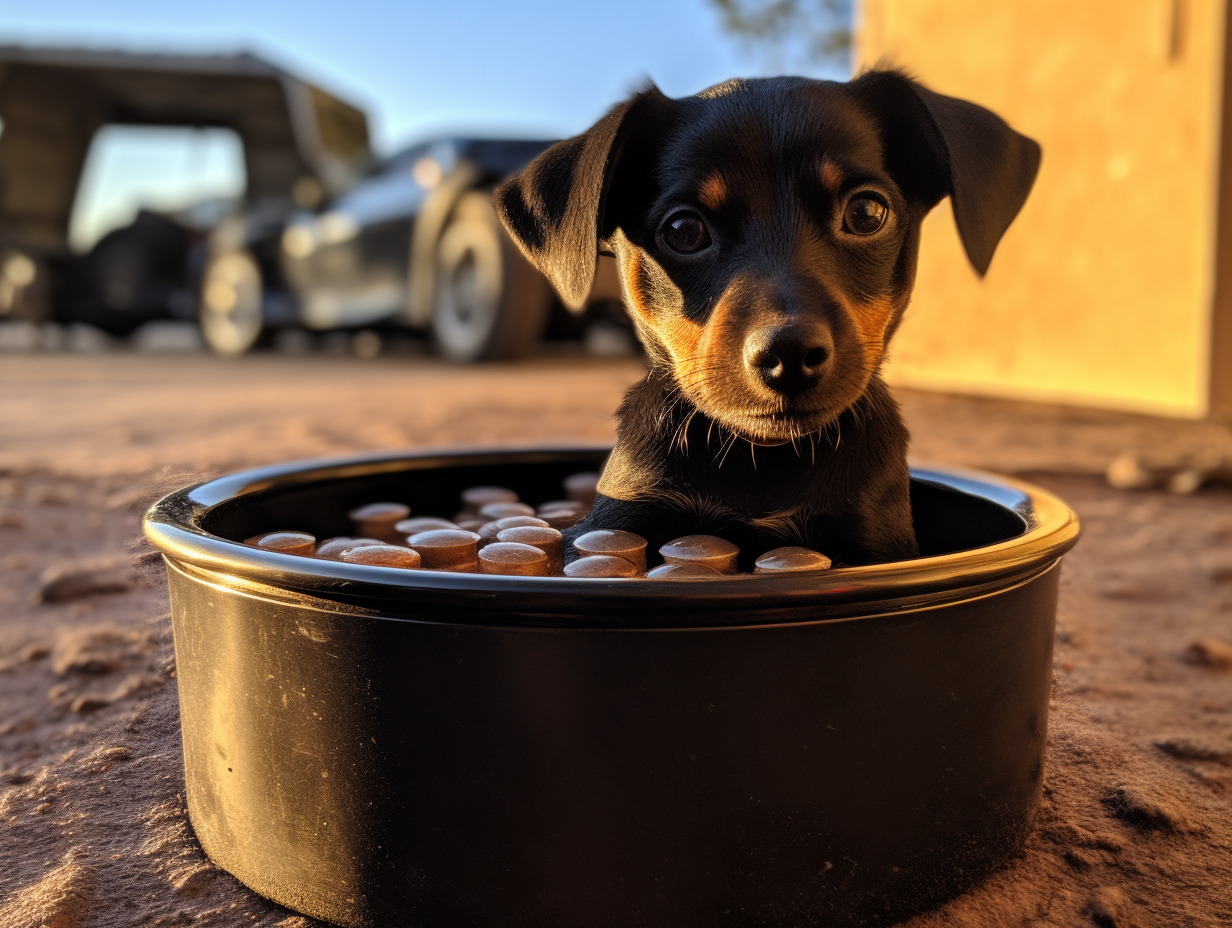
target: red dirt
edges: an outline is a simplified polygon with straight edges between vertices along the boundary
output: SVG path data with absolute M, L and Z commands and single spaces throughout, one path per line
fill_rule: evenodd
M 193 838 L 185 813 L 174 670 L 164 580 L 139 539 L 139 514 L 159 492 L 230 469 L 293 458 L 393 447 L 611 440 L 611 416 L 622 388 L 640 374 L 635 364 L 568 361 L 458 369 L 427 362 L 252 358 L 231 364 L 204 358 L 47 357 L 5 357 L 0 368 L 0 883 L 0 928 L 180 925 L 307 927 L 316 923 L 265 901 L 210 864 Z M 1211 926 L 1232 924 L 1232 491 L 1211 488 L 1190 496 L 1111 490 L 1099 475 L 1112 457 L 1128 449 L 1159 456 L 1230 450 L 1232 433 L 1218 425 L 898 391 L 913 431 L 916 457 L 1018 473 L 1059 493 L 1083 516 L 1085 535 L 1063 570 L 1044 808 L 1037 830 L 1020 857 L 959 899 L 907 923 L 913 928 L 961 926 Z M 64 560 L 92 559 L 84 571 L 60 570 L 75 586 L 65 598 L 33 603 L 43 571 Z

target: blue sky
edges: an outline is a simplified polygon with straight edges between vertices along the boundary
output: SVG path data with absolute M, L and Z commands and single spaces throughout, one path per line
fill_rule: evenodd
M 250 51 L 264 55 L 367 110 L 377 150 L 387 152 L 437 132 L 460 131 L 555 137 L 578 133 L 648 77 L 671 96 L 688 95 L 730 77 L 766 74 L 765 59 L 747 50 L 722 30 L 718 14 L 708 0 L 623 0 L 619 3 L 549 0 L 390 3 L 371 0 L 290 3 L 285 0 L 109 0 L 44 0 L 0 3 L 0 43 L 31 43 L 150 50 Z M 146 201 L 165 207 L 235 185 L 225 174 L 236 160 L 225 146 L 205 137 L 191 144 L 157 139 L 148 133 L 124 141 L 89 166 L 82 194 L 92 196 L 78 239 L 86 242 Z M 183 165 L 195 165 L 206 173 L 189 182 L 183 179 Z M 845 78 L 841 71 L 813 75 Z

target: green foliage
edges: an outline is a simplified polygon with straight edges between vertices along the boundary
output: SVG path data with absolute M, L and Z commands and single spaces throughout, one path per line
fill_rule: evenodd
M 773 71 L 848 68 L 850 61 L 852 36 L 853 0 L 709 0 L 721 15 L 724 28 L 739 39 L 749 50 L 764 58 Z

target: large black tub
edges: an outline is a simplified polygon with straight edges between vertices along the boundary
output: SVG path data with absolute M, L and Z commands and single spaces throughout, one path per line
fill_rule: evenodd
M 260 531 L 291 527 L 324 536 L 347 533 L 347 508 L 375 500 L 404 500 L 419 514 L 450 514 L 461 488 L 490 482 L 513 487 L 532 503 L 558 497 L 563 476 L 599 465 L 605 449 L 391 455 L 293 464 L 229 476 L 172 494 L 151 508 L 144 529 L 168 559 L 190 818 L 209 857 L 256 891 L 293 909 L 346 926 L 585 928 L 885 924 L 957 894 L 1013 854 L 1029 830 L 1040 796 L 1059 560 L 1078 538 L 1077 518 L 1063 503 L 1039 489 L 986 474 L 916 468 L 912 493 L 921 559 L 803 576 L 685 581 L 524 578 L 393 570 L 268 553 L 236 542 Z

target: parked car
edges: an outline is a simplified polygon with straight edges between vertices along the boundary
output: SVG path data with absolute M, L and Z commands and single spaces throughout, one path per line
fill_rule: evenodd
M 381 161 L 370 152 L 367 119 L 362 110 L 252 55 L 172 55 L 0 46 L 0 320 L 85 322 L 121 336 L 156 318 L 198 318 L 207 345 L 218 354 L 239 355 L 279 328 L 403 328 L 427 332 L 442 355 L 460 361 L 519 356 L 533 349 L 553 312 L 566 316 L 546 281 L 525 262 L 498 222 L 488 200 L 496 181 L 523 166 L 551 142 L 457 138 L 420 144 Z M 248 189 L 228 209 L 142 210 L 128 226 L 111 231 L 82 256 L 69 248 L 69 221 L 90 143 L 102 127 L 115 124 L 227 128 L 241 140 Z M 605 264 L 592 301 L 609 307 L 620 301 L 613 270 Z
M 545 278 L 529 265 L 506 234 L 491 205 L 491 190 L 499 180 L 524 166 L 552 141 L 451 138 L 415 145 L 381 162 L 358 185 L 314 210 L 296 210 L 285 221 L 249 214 L 224 222 L 213 232 L 202 288 L 202 329 L 209 344 L 222 354 L 246 352 L 267 329 L 296 324 L 311 330 L 382 328 L 407 328 L 428 331 L 440 355 L 460 361 L 522 356 L 535 348 L 553 312 L 562 310 Z M 614 272 L 606 266 L 592 294 L 591 303 L 620 302 Z

